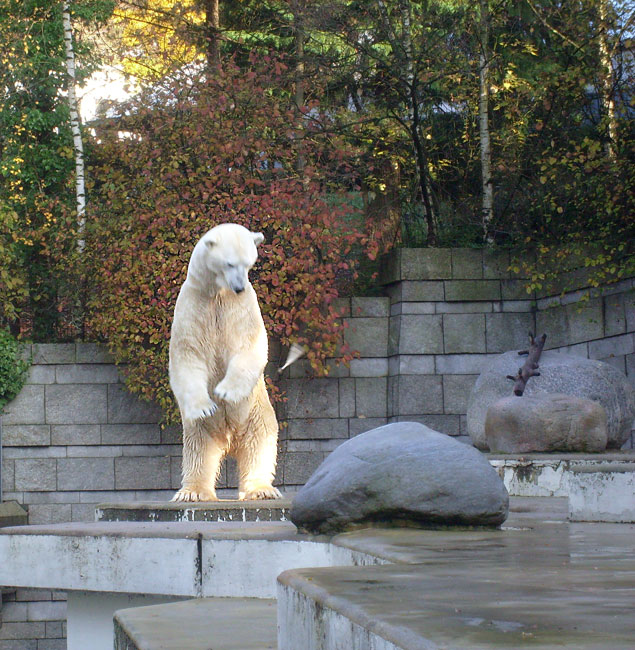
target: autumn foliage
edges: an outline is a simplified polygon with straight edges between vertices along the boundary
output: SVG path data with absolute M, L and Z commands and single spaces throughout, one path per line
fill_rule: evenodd
M 307 344 L 312 365 L 319 373 L 341 343 L 341 326 L 334 303 L 341 285 L 355 277 L 353 249 L 376 253 L 373 242 L 356 228 L 356 215 L 334 183 L 356 182 L 346 158 L 353 153 L 327 131 L 316 101 L 297 112 L 284 96 L 287 69 L 278 59 L 253 59 L 247 69 L 228 63 L 213 72 L 182 75 L 163 88 L 154 87 L 126 108 L 124 117 L 111 119 L 99 131 L 91 177 L 98 180 L 91 189 L 93 210 L 88 236 L 91 264 L 90 324 L 93 334 L 107 341 L 118 361 L 127 362 L 130 388 L 162 405 L 170 421 L 176 414 L 167 376 L 169 334 L 174 304 L 185 275 L 190 254 L 197 239 L 213 225 L 232 221 L 265 234 L 258 264 L 251 274 L 269 333 L 286 346 L 292 341 Z

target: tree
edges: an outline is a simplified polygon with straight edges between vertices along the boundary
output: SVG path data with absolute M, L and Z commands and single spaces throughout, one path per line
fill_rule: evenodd
M 167 378 L 167 353 L 173 307 L 185 274 L 189 255 L 199 236 L 220 222 L 235 222 L 266 234 L 253 279 L 269 334 L 288 346 L 292 341 L 309 347 L 308 358 L 318 372 L 324 372 L 326 359 L 341 352 L 345 360 L 351 355 L 340 347 L 342 330 L 334 302 L 343 283 L 354 279 L 356 261 L 349 256 L 355 244 L 376 252 L 373 242 L 355 229 L 346 195 L 337 189 L 347 175 L 354 180 L 344 141 L 318 131 L 319 106 L 314 102 L 307 107 L 317 118 L 307 123 L 304 136 L 289 148 L 294 132 L 295 108 L 271 89 L 288 88 L 294 73 L 279 58 L 253 56 L 246 70 L 227 60 L 212 75 L 200 72 L 186 78 L 182 73 L 162 85 L 149 88 L 124 109 L 121 118 L 100 132 L 101 144 L 94 149 L 91 196 L 94 213 L 90 223 L 89 246 L 95 253 L 91 278 L 91 326 L 94 334 L 107 341 L 117 360 L 127 362 L 129 387 L 163 406 L 170 420 L 177 416 Z M 298 172 L 297 157 L 302 155 L 307 164 Z M 122 130 L 130 135 L 120 139 Z

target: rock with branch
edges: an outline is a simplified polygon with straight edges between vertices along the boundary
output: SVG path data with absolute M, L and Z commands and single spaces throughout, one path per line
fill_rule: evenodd
M 519 351 L 518 355 L 528 355 L 526 360 L 523 366 L 519 368 L 517 375 L 507 375 L 507 379 L 514 381 L 513 393 L 517 396 L 522 396 L 526 387 L 527 382 L 531 377 L 540 376 L 540 373 L 536 371 L 539 367 L 538 363 L 546 340 L 546 333 L 538 339 L 529 331 L 529 340 L 530 344 L 529 349 L 525 350 Z

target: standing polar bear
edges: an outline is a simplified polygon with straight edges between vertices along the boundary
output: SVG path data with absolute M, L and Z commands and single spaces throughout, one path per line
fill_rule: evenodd
M 276 463 L 278 424 L 266 391 L 263 373 L 268 356 L 267 336 L 254 289 L 248 279 L 248 272 L 257 260 L 257 246 L 265 239 L 261 233 L 254 233 L 237 224 L 222 224 L 209 230 L 195 246 L 189 263 L 187 275 L 176 302 L 169 349 L 169 370 L 170 384 L 179 405 L 183 426 L 182 486 L 172 501 L 217 501 L 215 487 L 222 459 L 227 455 L 237 458 L 239 477 L 239 498 L 243 500 L 277 498 L 282 496 L 272 484 Z

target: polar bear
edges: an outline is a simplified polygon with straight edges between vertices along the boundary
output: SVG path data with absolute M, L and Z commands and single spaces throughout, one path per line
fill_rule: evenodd
M 179 406 L 183 425 L 182 486 L 172 501 L 217 501 L 215 487 L 222 459 L 227 455 L 236 457 L 239 473 L 239 496 L 240 500 L 279 498 L 281 494 L 272 484 L 276 464 L 278 424 L 266 390 L 263 372 L 268 356 L 267 336 L 255 292 L 248 279 L 248 272 L 257 260 L 257 246 L 265 237 L 236 224 L 221 224 L 206 232 L 193 249 L 185 282 L 182 286 L 176 303 L 169 347 L 169 374 L 170 384 Z

